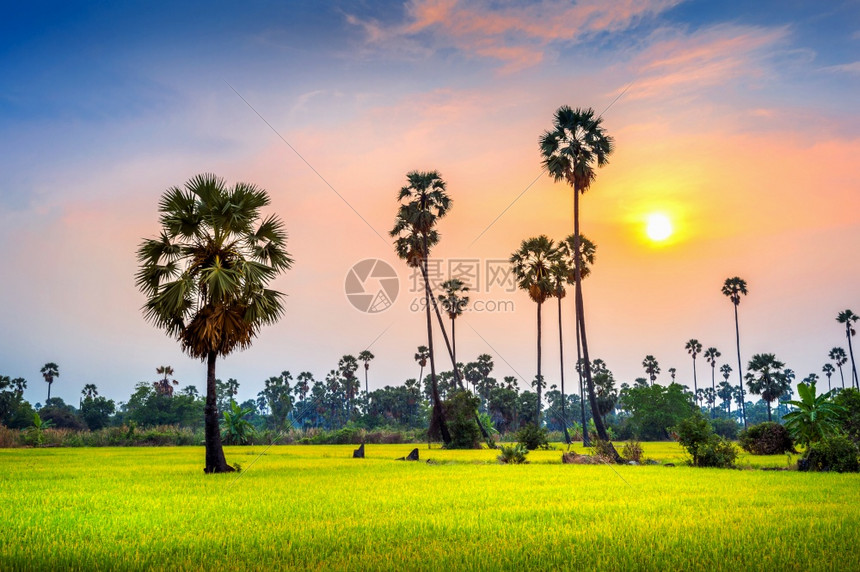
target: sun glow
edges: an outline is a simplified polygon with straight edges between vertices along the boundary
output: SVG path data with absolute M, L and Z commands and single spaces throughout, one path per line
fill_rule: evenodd
M 646 234 L 652 241 L 661 242 L 669 238 L 673 232 L 673 226 L 671 220 L 665 214 L 659 213 L 653 213 L 647 216 L 646 230 Z

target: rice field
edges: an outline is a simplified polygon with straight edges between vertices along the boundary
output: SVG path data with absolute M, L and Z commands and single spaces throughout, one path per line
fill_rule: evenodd
M 682 466 L 589 466 L 560 464 L 561 451 L 534 451 L 528 465 L 498 465 L 493 451 L 447 451 L 419 446 L 421 462 L 397 462 L 413 445 L 368 445 L 366 459 L 351 459 L 352 446 L 226 447 L 228 461 L 243 466 L 241 474 L 204 476 L 201 447 L 58 449 L 0 449 L 0 570 L 208 569 L 255 570 L 496 570 L 551 569 L 648 570 L 860 570 L 860 475 L 824 474 L 752 470 L 695 469 Z M 645 455 L 663 462 L 680 462 L 685 455 L 675 443 L 647 443 Z M 744 456 L 740 465 L 785 467 L 789 458 Z

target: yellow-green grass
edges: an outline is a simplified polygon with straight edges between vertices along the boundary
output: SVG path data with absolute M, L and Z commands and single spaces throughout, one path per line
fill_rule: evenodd
M 652 466 L 560 465 L 560 451 L 532 451 L 529 465 L 494 465 L 495 451 L 447 451 L 420 446 L 421 463 L 393 461 L 409 452 L 411 445 L 367 445 L 367 459 L 351 459 L 352 446 L 226 447 L 228 461 L 244 466 L 241 475 L 203 475 L 203 448 L 195 447 L 0 450 L 0 570 L 65 569 L 275 569 L 496 570 L 500 569 L 701 570 L 860 570 L 860 476 L 854 475 Z M 665 462 L 684 457 L 676 444 L 646 444 L 646 455 Z

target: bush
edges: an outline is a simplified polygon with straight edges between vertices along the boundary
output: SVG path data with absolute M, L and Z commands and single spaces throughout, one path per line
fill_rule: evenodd
M 793 441 L 789 432 L 784 426 L 774 422 L 765 422 L 750 427 L 740 433 L 739 440 L 741 447 L 747 452 L 758 455 L 777 455 L 796 452 Z
M 641 463 L 644 457 L 643 450 L 640 442 L 635 440 L 625 443 L 621 455 L 624 460 L 628 462 L 633 461 L 637 463 Z
M 526 457 L 530 451 L 521 443 L 518 443 L 513 445 L 502 445 L 500 448 L 500 454 L 497 458 L 501 463 L 508 464 L 523 464 L 528 463 Z
M 711 424 L 714 430 L 717 435 L 726 439 L 733 440 L 737 439 L 740 428 L 739 424 L 734 419 L 720 418 L 711 419 Z
M 594 456 L 598 457 L 603 461 L 609 463 L 614 463 L 617 457 L 617 453 L 612 445 L 611 441 L 604 441 L 600 439 L 595 435 L 592 439 L 592 444 L 591 449 Z
M 456 392 L 448 399 L 443 402 L 443 408 L 452 442 L 446 446 L 450 449 L 474 449 L 481 448 L 481 433 L 476 421 L 476 413 L 480 400 L 470 392 L 461 390 Z
M 798 470 L 825 472 L 829 471 L 838 472 L 860 472 L 860 453 L 856 444 L 849 438 L 845 436 L 826 437 L 818 442 L 810 445 L 804 456 L 798 463 Z
M 844 409 L 839 416 L 839 420 L 842 430 L 856 443 L 860 443 L 860 391 L 852 388 L 848 388 L 839 392 L 834 399 L 834 403 Z
M 732 468 L 736 459 L 738 452 L 735 446 L 730 442 L 716 435 L 707 419 L 702 415 L 700 411 L 696 411 L 693 416 L 683 420 L 676 426 L 671 429 L 680 444 L 685 448 L 692 458 L 691 465 L 698 467 Z
M 516 436 L 518 442 L 523 445 L 529 450 L 534 450 L 540 448 L 549 448 L 547 430 L 542 427 L 538 427 L 533 424 L 526 424 L 517 431 Z

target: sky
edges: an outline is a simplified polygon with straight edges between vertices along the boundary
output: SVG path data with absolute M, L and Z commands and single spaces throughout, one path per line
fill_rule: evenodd
M 265 187 L 287 228 L 294 267 L 273 283 L 287 298 L 284 318 L 261 331 L 252 348 L 218 361 L 218 378 L 239 380 L 239 400 L 254 397 L 271 375 L 309 371 L 321 380 L 343 354 L 372 350 L 369 388 L 398 384 L 420 373 L 412 355 L 427 338 L 411 271 L 394 254 L 390 238 L 399 190 L 411 170 L 437 170 L 446 182 L 454 207 L 439 226 L 442 240 L 434 252 L 443 279 L 458 268 L 479 269 L 471 306 L 456 324 L 458 360 L 491 354 L 497 379 L 513 374 L 524 389 L 536 374 L 536 306 L 524 292 L 509 291 L 501 270 L 523 239 L 544 234 L 558 241 L 573 232 L 571 189 L 542 173 L 537 142 L 560 105 L 595 109 L 616 148 L 581 201 L 582 232 L 597 244 L 597 260 L 584 288 L 590 354 L 605 361 L 620 384 L 645 375 L 640 363 L 648 353 L 658 358 L 664 385 L 673 366 L 681 382 L 692 386 L 693 362 L 683 348 L 691 337 L 723 353 L 717 364 L 736 364 L 733 306 L 719 291 L 726 277 L 741 276 L 750 289 L 739 308 L 742 359 L 772 352 L 801 378 L 820 371 L 830 349 L 847 343 L 835 315 L 848 307 L 860 313 L 860 4 L 855 2 L 630 0 L 614 2 L 416 0 L 405 2 L 16 3 L 0 22 L 0 374 L 27 379 L 26 399 L 43 403 L 48 389 L 38 371 L 49 360 L 61 368 L 51 394 L 76 405 L 84 383 L 95 383 L 102 395 L 124 402 L 138 382 L 154 380 L 159 365 L 172 365 L 181 384 L 205 388 L 205 367 L 142 317 L 143 296 L 134 286 L 137 245 L 159 232 L 157 202 L 164 191 L 204 172 Z M 387 310 L 368 314 L 355 308 L 344 291 L 352 265 L 369 258 L 386 261 L 400 278 L 397 298 Z M 549 385 L 559 383 L 557 302 L 543 305 L 543 370 Z M 655 212 L 669 217 L 675 232 L 659 244 L 646 238 L 644 221 Z M 563 301 L 563 329 L 573 332 L 571 297 Z M 698 358 L 698 382 L 710 384 L 710 368 Z M 565 338 L 568 359 L 576 347 Z

